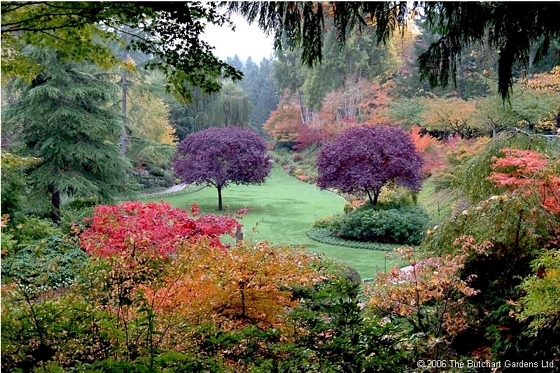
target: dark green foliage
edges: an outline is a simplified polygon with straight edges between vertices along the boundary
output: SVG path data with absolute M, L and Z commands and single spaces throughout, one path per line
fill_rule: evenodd
M 558 348 L 557 339 L 554 335 L 555 331 L 550 329 L 534 336 L 529 327 L 530 320 L 521 322 L 511 315 L 520 309 L 515 305 L 523 294 L 519 286 L 523 278 L 534 275 L 531 264 L 541 250 L 552 239 L 551 234 L 558 227 L 559 219 L 546 211 L 534 197 L 523 195 L 513 196 L 504 194 L 494 196 L 463 211 L 440 224 L 422 243 L 420 250 L 431 255 L 452 254 L 466 248 L 469 255 L 463 270 L 464 276 L 476 275 L 470 286 L 481 291 L 469 300 L 480 313 L 478 332 L 485 336 L 480 341 L 480 345 L 490 346 L 497 360 L 521 360 L 550 359 L 550 351 Z
M 278 90 L 276 82 L 273 76 L 273 59 L 263 58 L 259 65 L 249 57 L 244 66 L 236 55 L 233 60 L 228 59 L 228 63 L 233 63 L 237 66 L 241 65 L 240 69 L 243 73 L 243 79 L 238 84 L 248 95 L 252 106 L 249 118 L 249 124 L 260 133 L 262 133 L 262 127 L 268 118 L 272 110 L 276 109 L 278 102 Z
M 313 110 L 321 109 L 323 99 L 328 93 L 341 88 L 347 89 L 362 79 L 370 79 L 383 82 L 394 73 L 398 64 L 394 52 L 389 46 L 377 45 L 375 39 L 375 29 L 366 27 L 361 33 L 351 33 L 343 47 L 337 43 L 337 36 L 336 31 L 332 24 L 332 20 L 326 19 L 326 30 L 322 32 L 324 43 L 323 49 L 324 57 L 321 63 L 312 67 L 300 68 L 305 76 L 301 89 L 306 107 Z M 349 107 L 339 108 L 339 117 L 359 117 L 360 110 Z M 285 75 L 283 79 L 289 79 Z M 291 70 L 289 74 L 294 74 Z
M 27 286 L 42 291 L 49 289 L 58 289 L 71 285 L 76 277 L 76 273 L 84 266 L 87 260 L 87 256 L 83 250 L 75 243 L 58 235 L 52 235 L 47 238 L 36 242 L 3 259 L 2 262 L 2 283 L 8 283 L 15 282 L 22 286 Z
M 320 283 L 312 293 L 289 317 L 293 326 L 306 328 L 309 332 L 301 334 L 292 345 L 283 346 L 282 352 L 287 353 L 286 357 L 276 362 L 276 368 L 256 370 L 260 372 L 287 372 L 300 371 L 325 372 L 403 372 L 407 363 L 408 351 L 399 349 L 398 344 L 401 337 L 395 324 L 385 322 L 363 310 L 359 304 L 361 300 L 360 284 L 343 278 L 337 278 Z
M 327 223 L 321 223 L 325 228 L 332 232 L 332 234 L 346 240 L 402 244 L 416 245 L 420 243 L 424 237 L 429 223 L 429 216 L 422 207 L 411 205 L 382 205 L 378 208 L 365 208 L 356 210 L 337 219 Z
M 334 25 L 338 41 L 344 46 L 350 29 L 357 28 L 362 29 L 366 15 L 376 20 L 375 40 L 378 44 L 387 41 L 394 31 L 404 22 L 408 8 L 406 2 L 399 2 L 397 7 L 394 2 L 351 2 L 309 3 L 293 4 L 286 2 L 261 3 L 253 2 L 236 2 L 228 4 L 230 10 L 240 13 L 250 22 L 255 22 L 264 30 L 274 34 L 275 39 L 274 44 L 276 49 L 286 49 L 302 48 L 301 62 L 309 66 L 313 66 L 323 60 L 323 31 L 325 24 L 325 15 L 334 15 Z M 330 14 L 329 7 L 336 5 L 336 11 Z
M 12 53 L 3 50 L 2 73 L 27 76 L 32 75 L 31 68 L 38 69 L 37 63 L 22 56 L 14 56 L 23 45 L 41 45 L 56 49 L 59 56 L 65 61 L 90 61 L 105 67 L 110 67 L 118 62 L 106 41 L 115 41 L 118 33 L 132 29 L 140 30 L 141 37 L 133 36 L 128 45 L 129 49 L 153 56 L 147 63 L 148 68 L 161 70 L 167 75 L 167 88 L 173 91 L 186 100 L 190 99 L 190 86 L 201 87 L 206 93 L 219 91 L 221 85 L 220 78 L 241 79 L 241 73 L 213 55 L 211 46 L 200 37 L 206 23 L 228 26 L 229 20 L 218 11 L 217 4 L 213 3 L 206 4 L 195 2 L 168 3 L 164 2 L 139 3 L 129 2 L 103 3 L 79 2 L 54 2 L 36 3 L 14 2 L 9 4 L 2 2 L 2 41 Z
M 176 179 L 172 171 L 167 171 L 157 170 L 151 173 L 147 171 L 135 172 L 133 176 L 134 179 L 142 189 L 144 191 L 148 192 L 160 190 L 165 189 L 171 187 L 175 184 Z
M 37 48 L 29 48 L 26 52 L 32 58 L 44 65 L 44 69 L 23 93 L 20 100 L 10 105 L 4 113 L 8 122 L 27 124 L 26 130 L 23 134 L 25 142 L 31 154 L 41 159 L 40 163 L 30 171 L 34 189 L 40 194 L 50 196 L 53 221 L 59 222 L 59 213 L 62 196 L 72 196 L 89 198 L 93 196 L 106 200 L 129 193 L 127 171 L 131 166 L 120 153 L 117 142 L 121 133 L 121 119 L 117 108 L 112 106 L 118 92 L 118 86 L 90 66 L 71 63 L 62 63 L 53 51 Z
M 64 234 L 74 234 L 73 229 L 85 226 L 84 225 L 84 219 L 92 216 L 93 212 L 94 206 L 100 203 L 100 201 L 93 199 L 76 199 L 62 206 L 62 212 L 60 228 Z
M 73 369 L 77 372 L 82 373 L 146 373 L 163 372 L 186 373 L 196 372 L 215 373 L 225 373 L 229 371 L 218 358 L 202 356 L 189 355 L 177 352 L 166 352 L 155 357 L 151 363 L 138 358 L 138 361 L 132 362 L 116 360 L 112 358 L 96 361 L 90 364 L 79 364 Z
M 20 287 L 11 291 L 7 295 L 3 295 L 3 306 L 9 297 L 9 310 L 4 311 L 2 317 L 2 354 L 1 365 L 2 371 L 19 372 L 43 371 L 38 367 L 50 366 L 49 361 L 54 357 L 56 353 L 68 349 L 72 349 L 74 361 L 87 362 L 98 356 L 98 349 L 103 349 L 102 336 L 95 334 L 98 314 L 92 313 L 87 304 L 73 301 L 68 299 L 63 302 L 43 301 L 34 300 L 26 287 Z M 52 370 L 58 373 L 60 370 Z
M 513 303 L 500 305 L 487 315 L 488 326 L 485 337 L 491 342 L 491 351 L 502 361 L 506 360 L 517 361 L 523 360 L 530 361 L 548 362 L 552 360 L 557 361 L 560 355 L 560 342 L 558 338 L 560 331 L 558 327 L 549 329 L 540 330 L 539 333 L 532 333 L 526 322 L 520 322 L 515 318 L 510 316 L 516 313 L 517 308 Z M 511 292 L 512 297 L 516 297 L 516 291 Z M 540 369 L 535 369 L 534 372 L 542 371 Z M 552 373 L 558 370 L 551 370 Z
M 432 86 L 446 85 L 450 77 L 455 79 L 457 68 L 457 59 L 464 47 L 475 41 L 486 41 L 498 51 L 498 90 L 503 99 L 508 98 L 513 84 L 513 69 L 515 64 L 526 68 L 531 63 L 537 63 L 544 59 L 550 46 L 550 41 L 560 36 L 560 27 L 555 15 L 560 12 L 560 4 L 553 3 L 502 2 L 498 3 L 472 2 L 426 2 L 425 7 L 429 27 L 440 36 L 419 58 L 421 76 L 429 81 Z M 536 48 L 533 62 L 530 55 L 532 47 Z
M 24 171 L 25 167 L 22 166 L 18 167 L 11 167 L 8 169 L 4 167 L 4 162 L 2 162 L 1 182 L 0 183 L 1 191 L 0 195 L 1 201 L 1 208 L 2 214 L 8 214 L 12 215 L 19 212 L 23 209 L 24 193 L 26 185 L 26 179 Z
M 0 184 L 1 188 L 1 205 L 0 209 L 2 215 L 9 215 L 11 221 L 16 220 L 29 209 L 29 202 L 26 198 L 29 191 L 28 189 L 29 178 L 27 173 L 40 162 L 40 158 L 22 156 L 9 151 L 19 152 L 22 144 L 18 144 L 22 129 L 17 126 L 7 126 L 3 120 L 2 125 L 2 142 Z M 15 134 L 9 134 L 10 130 L 14 130 Z M 7 105 L 3 101 L 2 106 Z
M 399 246 L 395 244 L 380 243 L 378 242 L 363 242 L 352 240 L 345 239 L 335 236 L 331 230 L 324 228 L 319 228 L 315 227 L 306 232 L 308 237 L 316 241 L 327 244 L 345 247 L 369 250 L 391 251 L 397 248 Z
M 543 60 L 549 50 L 551 42 L 560 36 L 560 26 L 555 16 L 560 12 L 560 6 L 555 2 L 501 2 L 497 3 L 477 2 L 418 2 L 413 4 L 399 1 L 386 2 L 338 2 L 318 3 L 313 6 L 307 3 L 295 4 L 284 2 L 243 2 L 231 4 L 229 8 L 244 15 L 247 20 L 257 22 L 262 29 L 275 34 L 275 48 L 302 48 L 301 61 L 310 67 L 323 60 L 323 43 L 322 30 L 325 25 L 326 13 L 333 16 L 338 42 L 343 45 L 353 30 L 366 28 L 366 19 L 374 20 L 376 43 L 386 42 L 404 24 L 411 13 L 419 8 L 426 17 L 429 29 L 438 37 L 419 57 L 420 76 L 434 86 L 446 86 L 451 78 L 454 82 L 462 52 L 475 42 L 486 42 L 498 52 L 498 92 L 504 99 L 508 98 L 513 82 L 513 70 L 516 65 L 524 67 Z M 532 49 L 537 51 L 531 56 Z M 337 9 L 331 13 L 332 8 Z

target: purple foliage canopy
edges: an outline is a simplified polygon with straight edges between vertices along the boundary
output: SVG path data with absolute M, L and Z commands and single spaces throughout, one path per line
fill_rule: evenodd
M 423 162 L 421 155 L 417 152 L 411 138 L 405 131 L 398 127 L 382 126 L 362 126 L 348 129 L 333 141 L 327 144 L 318 152 L 317 158 L 318 174 L 317 185 L 322 189 L 333 187 L 347 193 L 355 193 L 366 192 L 371 203 L 376 204 L 382 187 L 390 182 L 417 191 L 421 186 L 421 178 L 420 169 Z
M 244 185 L 251 184 L 261 184 L 269 174 L 272 166 L 270 157 L 267 152 L 265 140 L 253 131 L 245 128 L 231 126 L 222 128 L 214 127 L 188 135 L 178 146 L 177 153 L 173 160 L 174 170 L 184 183 L 191 184 L 207 184 L 215 186 L 218 190 L 219 207 L 221 211 L 222 205 L 221 190 L 231 183 Z

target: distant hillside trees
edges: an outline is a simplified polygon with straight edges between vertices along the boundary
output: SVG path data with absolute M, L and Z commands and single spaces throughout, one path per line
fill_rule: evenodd
M 207 94 L 200 89 L 192 87 L 192 101 L 187 104 L 182 103 L 169 96 L 167 100 L 170 111 L 170 121 L 180 141 L 189 134 L 212 126 L 236 126 L 249 127 L 258 132 L 262 132 L 262 127 L 271 113 L 278 106 L 278 97 L 276 83 L 272 75 L 272 60 L 264 58 L 258 66 L 250 57 L 244 65 L 236 54 L 235 56 L 226 60 L 230 64 L 243 72 L 243 80 L 236 83 L 229 81 L 222 82 L 222 88 L 219 93 Z

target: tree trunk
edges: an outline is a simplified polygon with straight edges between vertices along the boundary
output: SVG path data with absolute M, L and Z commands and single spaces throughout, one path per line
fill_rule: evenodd
M 241 286 L 241 300 L 242 312 L 241 317 L 244 318 L 246 317 L 246 308 L 245 295 L 244 291 L 245 287 L 243 283 Z
M 222 205 L 222 186 L 217 186 L 218 194 L 218 199 L 219 205 L 218 210 L 221 211 L 223 210 Z
M 54 223 L 58 225 L 60 222 L 60 192 L 58 191 L 53 191 L 51 194 L 51 203 L 52 205 L 51 218 L 53 222 Z
M 302 95 L 300 90 L 298 90 L 298 99 L 300 108 L 300 112 L 302 124 L 306 125 L 307 123 L 307 119 L 304 108 Z
M 457 64 L 456 85 L 456 94 L 457 98 L 463 99 L 464 95 L 464 72 L 461 59 L 461 56 L 460 52 L 457 56 L 458 64 Z
M 127 106 L 127 75 L 126 70 L 127 69 L 123 68 L 121 77 L 122 89 L 122 96 L 121 100 L 122 106 L 122 114 L 123 118 L 122 129 L 122 133 L 120 139 L 120 150 L 122 155 L 126 155 L 126 146 L 127 140 L 126 128 Z M 125 63 L 128 57 L 126 48 L 128 44 L 128 34 L 125 33 L 124 37 L 125 39 L 125 45 L 123 50 L 122 59 L 123 63 Z M 125 32 L 129 29 L 125 26 Z
M 379 195 L 381 193 L 377 192 L 374 192 L 373 206 L 374 205 L 376 205 L 378 201 Z
M 381 190 L 374 190 L 373 193 L 373 197 L 370 191 L 366 188 L 365 189 L 371 205 L 375 205 L 377 204 L 380 193 Z

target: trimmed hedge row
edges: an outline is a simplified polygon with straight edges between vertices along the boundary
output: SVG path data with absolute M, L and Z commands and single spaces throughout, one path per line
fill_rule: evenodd
M 312 228 L 307 232 L 307 236 L 311 239 L 322 243 L 345 247 L 369 250 L 390 251 L 401 246 L 396 244 L 388 244 L 373 242 L 365 242 L 346 240 L 332 235 L 332 232 L 327 229 L 323 228 Z

